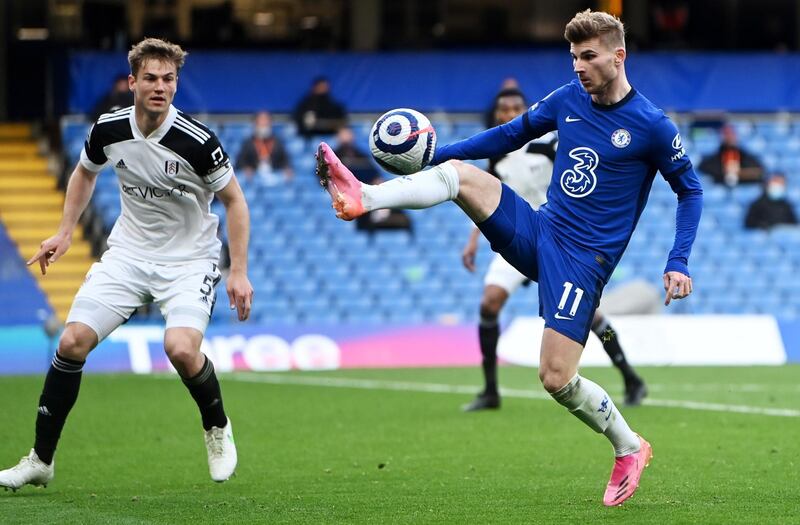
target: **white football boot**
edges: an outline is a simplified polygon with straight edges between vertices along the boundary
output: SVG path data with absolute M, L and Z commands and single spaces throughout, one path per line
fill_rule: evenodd
M 15 466 L 6 470 L 0 471 L 0 486 L 15 491 L 27 484 L 46 487 L 49 482 L 54 478 L 54 461 L 49 465 L 40 460 L 33 448 L 30 453 L 22 458 L 19 463 Z
M 232 425 L 229 418 L 224 428 L 214 427 L 205 432 L 205 442 L 208 454 L 208 461 L 210 474 L 213 481 L 218 482 L 224 482 L 234 475 L 237 464 L 237 454 L 232 431 Z

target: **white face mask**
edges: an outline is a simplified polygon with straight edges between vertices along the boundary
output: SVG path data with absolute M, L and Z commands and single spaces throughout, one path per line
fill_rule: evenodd
M 269 138 L 272 134 L 272 128 L 269 126 L 263 126 L 255 128 L 255 136 L 259 138 Z
M 784 198 L 786 194 L 786 188 L 784 184 L 778 183 L 772 183 L 768 185 L 766 191 L 768 197 L 773 200 L 779 200 Z

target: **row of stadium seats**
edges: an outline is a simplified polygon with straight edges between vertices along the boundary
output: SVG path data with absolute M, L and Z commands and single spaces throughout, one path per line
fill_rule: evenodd
M 46 298 L 30 271 L 26 267 L 25 262 L 19 258 L 17 247 L 11 239 L 2 223 L 0 223 L 0 304 L 4 305 L 0 323 L 5 325 L 26 324 L 44 320 L 52 313 L 52 309 L 48 306 Z
M 486 241 L 481 244 L 476 275 L 469 274 L 460 264 L 460 251 L 472 226 L 455 205 L 448 204 L 427 210 L 410 212 L 414 232 L 381 232 L 371 236 L 333 217 L 327 197 L 314 178 L 314 143 L 297 136 L 292 123 L 276 124 L 275 131 L 286 143 L 296 175 L 294 181 L 270 186 L 257 181 L 240 180 L 251 209 L 252 231 L 250 249 L 251 278 L 257 294 L 252 316 L 260 323 L 391 323 L 451 320 L 477 321 L 483 274 L 492 256 Z M 800 286 L 795 278 L 800 265 L 800 228 L 781 228 L 768 232 L 742 230 L 747 206 L 761 193 L 758 186 L 721 187 L 705 181 L 705 209 L 690 265 L 696 283 L 692 300 L 676 303 L 667 310 L 673 313 L 771 313 L 786 318 L 800 317 Z M 620 265 L 619 273 L 644 278 L 659 288 L 663 266 L 673 240 L 675 197 L 665 182 L 658 177 L 638 228 Z M 744 119 L 733 121 L 745 146 L 789 175 L 790 199 L 800 207 L 800 125 L 771 120 Z M 116 178 L 110 170 L 99 178 L 93 201 L 109 229 L 119 213 L 119 192 Z M 249 123 L 236 119 L 218 119 L 212 125 L 233 158 L 251 131 Z M 712 130 L 691 130 L 682 125 L 683 142 L 697 166 L 702 155 L 715 151 L 720 141 Z M 449 142 L 481 130 L 478 118 L 471 122 L 434 122 L 441 142 Z M 76 160 L 89 125 L 85 123 L 67 123 L 62 130 L 70 163 Z M 505 315 L 534 314 L 539 310 L 535 288 L 513 295 L 506 309 Z M 353 125 L 359 143 L 365 146 L 370 122 L 361 120 Z M 214 315 L 219 323 L 233 320 L 228 308 L 218 308 Z M 214 211 L 223 217 L 224 209 L 215 202 Z M 224 296 L 224 282 L 217 289 Z

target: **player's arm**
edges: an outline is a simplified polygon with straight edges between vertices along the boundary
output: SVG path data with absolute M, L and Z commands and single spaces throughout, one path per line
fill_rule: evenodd
M 691 163 L 683 146 L 680 135 L 676 127 L 665 115 L 654 123 L 650 153 L 653 166 L 661 172 L 677 197 L 676 226 L 675 240 L 664 271 L 663 280 L 666 294 L 665 305 L 669 304 L 672 299 L 681 299 L 692 293 L 692 282 L 688 268 L 688 261 L 699 223 L 702 210 L 703 195 L 701 182 Z
M 227 290 L 231 309 L 236 309 L 240 321 L 244 321 L 249 317 L 254 293 L 252 286 L 247 276 L 249 232 L 249 211 L 245 198 L 236 178 L 231 176 L 228 184 L 215 193 L 226 209 L 228 240 L 231 263 L 230 270 L 227 280 Z
M 558 89 L 533 106 L 526 112 L 507 123 L 481 132 L 467 139 L 451 144 L 437 147 L 430 164 L 436 165 L 451 159 L 466 160 L 486 159 L 506 154 L 519 149 L 527 143 L 557 128 L 557 110 L 563 97 L 567 96 L 569 89 L 569 85 Z
M 27 261 L 27 266 L 39 261 L 41 273 L 46 274 L 47 267 L 58 260 L 71 246 L 73 232 L 94 191 L 97 176 L 97 172 L 91 171 L 78 162 L 68 181 L 62 218 L 57 233 L 42 242 L 36 254 Z
M 253 289 L 247 275 L 248 266 L 249 212 L 246 200 L 235 176 L 228 156 L 214 132 L 187 116 L 180 114 L 209 135 L 201 146 L 193 148 L 187 155 L 192 167 L 209 191 L 213 191 L 226 210 L 229 255 L 231 262 L 226 289 L 231 310 L 236 309 L 240 322 L 249 318 L 253 295 Z
M 688 260 L 696 235 L 702 211 L 703 199 L 703 193 L 700 179 L 690 164 L 685 172 L 665 177 L 672 189 L 676 193 L 678 201 L 676 215 L 676 232 L 673 247 L 669 254 L 667 265 L 664 271 L 665 305 L 669 304 L 672 299 L 681 299 L 689 295 L 692 291 L 692 282 L 688 268 Z
M 527 116 L 523 114 L 510 122 L 481 132 L 467 139 L 437 148 L 431 162 L 433 166 L 452 159 L 464 160 L 469 159 L 476 160 L 500 156 L 518 149 L 528 142 L 536 137 L 531 134 L 530 127 L 527 123 Z

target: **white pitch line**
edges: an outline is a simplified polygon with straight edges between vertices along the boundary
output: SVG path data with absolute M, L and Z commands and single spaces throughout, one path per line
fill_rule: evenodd
M 800 393 L 800 385 L 747 383 L 739 384 L 715 383 L 689 383 L 655 384 L 648 381 L 647 386 L 650 392 L 670 391 L 691 392 L 695 393 L 712 392 L 735 392 L 739 393 L 764 392 Z
M 410 382 L 316 376 L 304 376 L 277 374 L 236 373 L 225 377 L 229 380 L 244 382 L 276 384 L 285 384 L 324 387 L 372 390 L 406 391 L 411 392 L 455 394 L 474 394 L 479 387 L 472 385 L 456 385 L 433 383 Z M 691 410 L 751 414 L 782 417 L 800 417 L 800 410 L 714 403 L 681 400 L 659 399 L 644 399 L 644 405 L 671 408 L 681 408 Z M 551 400 L 550 394 L 540 391 L 501 388 L 501 394 L 506 397 L 545 400 Z

